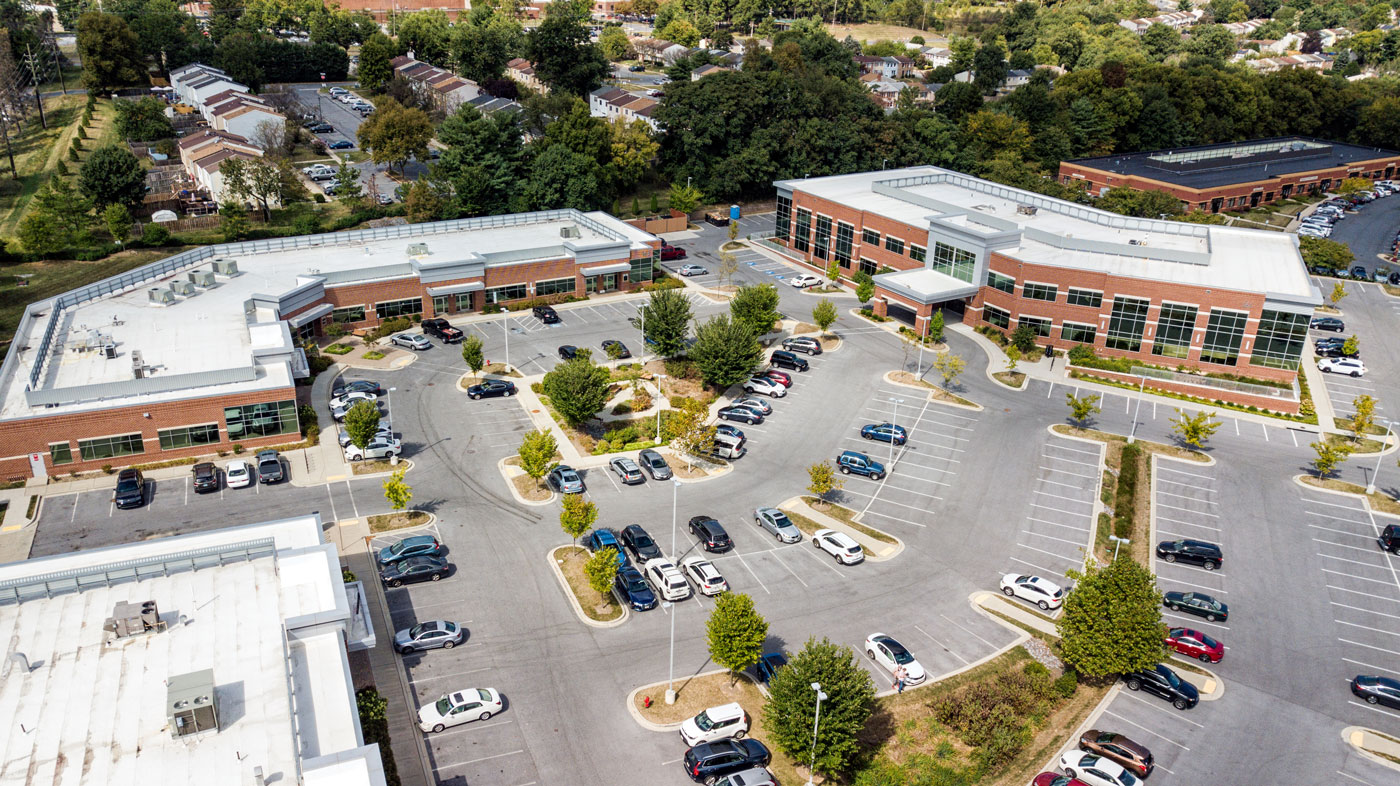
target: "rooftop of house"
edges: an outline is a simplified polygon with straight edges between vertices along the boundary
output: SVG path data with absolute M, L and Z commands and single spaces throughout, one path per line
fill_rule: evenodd
M 1393 150 L 1301 137 L 1282 137 L 1242 142 L 1143 152 L 1072 160 L 1068 164 L 1128 176 L 1142 177 L 1188 188 L 1203 189 L 1243 183 L 1262 182 L 1292 174 L 1349 165 L 1358 162 L 1400 155 Z

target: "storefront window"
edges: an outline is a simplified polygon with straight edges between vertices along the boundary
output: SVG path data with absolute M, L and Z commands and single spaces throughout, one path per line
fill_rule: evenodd
M 299 428 L 295 400 L 261 403 L 225 408 L 225 418 L 228 437 L 231 441 L 240 439 L 264 436 L 272 436 L 298 432 Z
M 73 459 L 70 442 L 65 441 L 63 442 L 49 444 L 51 463 L 57 465 L 72 463 Z
M 219 428 L 217 424 L 204 424 L 202 425 L 164 429 L 158 432 L 159 441 L 161 450 L 168 450 L 215 444 L 220 441 Z
M 365 307 L 361 305 L 335 309 L 332 313 L 332 318 L 335 323 L 345 323 L 360 322 L 365 320 Z
M 376 305 L 376 314 L 381 320 L 405 316 L 415 316 L 422 313 L 422 298 L 408 298 L 378 303 Z
M 1186 358 L 1191 344 L 1198 311 L 1196 307 L 1167 303 L 1163 303 L 1157 325 L 1156 335 L 1151 354 L 1172 358 L 1182 359 Z
M 1106 339 L 1106 348 L 1134 352 L 1140 351 L 1150 301 L 1145 299 L 1126 297 L 1115 297 L 1112 308 Z
M 1246 329 L 1248 317 L 1246 312 L 1217 309 L 1212 309 L 1204 338 L 1201 356 L 1201 361 L 1232 366 L 1237 364 L 1240 346 Z
M 527 286 L 523 283 L 485 289 L 485 304 L 495 304 L 527 297 Z
M 543 281 L 536 282 L 535 289 L 537 296 L 543 296 L 573 293 L 576 289 L 576 280 L 573 276 L 568 278 Z
M 91 461 L 144 453 L 144 445 L 141 433 L 103 437 L 86 440 L 79 440 L 80 455 L 83 461 Z
M 1251 365 L 1294 370 L 1298 368 L 1306 341 L 1310 317 L 1305 314 L 1265 309 L 1262 313 L 1250 361 Z

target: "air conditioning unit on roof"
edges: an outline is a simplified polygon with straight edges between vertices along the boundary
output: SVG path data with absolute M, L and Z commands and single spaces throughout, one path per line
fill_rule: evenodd
M 171 283 L 171 287 L 176 295 L 184 297 L 192 296 L 198 293 L 193 283 L 187 280 L 185 281 L 176 280 Z
M 236 260 L 220 257 L 214 259 L 212 262 L 213 271 L 217 274 L 229 277 L 237 276 L 239 272 Z
M 427 244 L 421 242 L 408 244 L 407 253 L 410 256 L 418 256 L 431 254 Z
M 148 300 L 151 305 L 168 305 L 175 302 L 175 294 L 171 289 L 164 287 L 156 287 L 148 290 Z
M 205 288 L 213 288 L 216 284 L 215 273 L 211 270 L 197 270 L 188 273 L 188 278 L 191 283 L 198 287 Z

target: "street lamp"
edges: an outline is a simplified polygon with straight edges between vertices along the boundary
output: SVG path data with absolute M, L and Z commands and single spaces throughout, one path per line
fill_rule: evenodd
M 1133 420 L 1127 442 L 1129 444 L 1135 443 L 1135 432 L 1143 396 L 1145 386 L 1146 374 L 1140 374 L 1140 383 L 1139 394 L 1134 412 Z
M 508 374 L 510 368 L 509 357 L 509 319 L 508 314 L 502 319 L 503 331 L 505 338 L 505 361 L 506 371 Z
M 821 702 L 829 697 L 822 691 L 819 683 L 813 682 L 810 687 L 816 692 L 816 707 L 814 719 L 814 724 L 812 753 L 809 768 L 809 778 L 805 786 L 814 786 L 816 746 L 817 742 L 817 733 L 819 724 L 820 708 Z
M 916 379 L 921 379 L 923 374 L 922 369 L 922 358 L 925 346 L 928 336 L 928 328 L 932 315 L 927 316 L 920 316 L 916 319 L 924 321 L 924 327 L 919 349 L 919 354 L 918 365 L 916 375 Z
M 1115 543 L 1114 560 L 1115 562 L 1117 560 L 1119 548 L 1122 544 L 1126 544 L 1131 542 L 1130 539 L 1109 534 L 1109 540 Z
M 891 423 L 890 444 L 890 466 L 887 471 L 893 468 L 894 458 L 895 436 L 895 430 L 897 427 L 897 408 L 900 403 L 903 403 L 903 399 L 891 398 L 888 400 L 893 403 L 893 418 Z
M 673 604 L 664 601 L 663 608 L 671 608 L 670 653 L 668 671 L 668 688 L 665 695 L 665 704 L 670 705 L 674 704 L 677 695 L 674 689 L 674 642 L 675 620 L 677 611 Z M 679 481 L 673 478 L 673 517 L 671 558 L 675 560 L 676 550 L 676 534 L 678 490 L 681 485 Z
M 1376 489 L 1376 479 L 1378 475 L 1381 464 L 1381 458 L 1384 454 L 1386 445 L 1390 435 L 1393 422 L 1388 420 L 1381 420 L 1386 426 L 1386 439 L 1378 453 L 1376 467 L 1365 490 L 1368 495 L 1375 493 Z
M 390 431 L 393 432 L 392 411 L 392 393 L 396 391 L 396 387 L 389 387 L 387 390 L 387 395 L 386 397 Z

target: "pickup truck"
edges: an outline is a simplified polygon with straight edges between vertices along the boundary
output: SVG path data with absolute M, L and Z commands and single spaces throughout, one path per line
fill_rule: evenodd
M 429 318 L 422 321 L 421 326 L 424 333 L 439 338 L 444 344 L 459 343 L 463 340 L 464 335 L 462 331 L 450 325 L 444 318 Z

